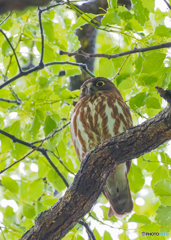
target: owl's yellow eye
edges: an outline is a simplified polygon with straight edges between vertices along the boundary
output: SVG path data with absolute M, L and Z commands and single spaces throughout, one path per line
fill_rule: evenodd
M 98 81 L 96 84 L 96 86 L 101 86 L 105 85 L 105 82 L 103 81 Z
M 81 89 L 81 93 L 83 93 L 86 87 L 84 87 Z

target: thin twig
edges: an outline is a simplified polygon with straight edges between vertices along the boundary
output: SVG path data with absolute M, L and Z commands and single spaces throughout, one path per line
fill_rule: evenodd
M 168 0 L 164 0 L 164 1 L 168 7 L 170 9 L 171 9 L 171 5 L 166 1 Z
M 18 100 L 12 100 L 8 99 L 0 98 L 0 101 L 11 103 L 16 103 L 18 105 L 22 104 L 20 103 L 22 102 L 17 99 Z
M 109 59 L 116 58 L 127 55 L 136 53 L 150 51 L 158 49 L 166 48 L 170 48 L 171 46 L 171 42 L 166 43 L 162 44 L 149 47 L 143 48 L 138 49 L 136 48 L 132 50 L 116 54 L 111 55 L 105 54 L 90 54 L 85 52 L 81 50 L 78 51 L 73 53 L 62 51 L 60 51 L 60 55 L 66 55 L 70 57 L 72 56 L 76 56 L 80 55 L 83 56 L 88 59 L 90 58 L 101 57 L 107 58 Z
M 53 151 L 48 150 L 48 152 L 50 152 L 53 156 L 57 158 L 62 165 L 63 165 L 66 170 L 75 176 L 75 173 L 70 170 L 63 162 L 60 157 L 56 155 Z
M 43 61 L 44 55 L 44 33 L 43 29 L 42 20 L 41 15 L 42 17 L 42 12 L 40 8 L 38 6 L 38 12 L 39 24 L 41 36 L 41 53 L 39 65 L 45 66 L 44 65 Z
M 67 187 L 69 186 L 69 185 L 65 178 L 60 172 L 58 169 L 51 160 L 47 153 L 48 151 L 48 149 L 42 148 L 41 147 L 45 141 L 46 141 L 49 136 L 48 134 L 47 138 L 43 139 L 41 143 L 37 147 L 31 143 L 21 140 L 15 137 L 15 136 L 0 129 L 0 133 L 11 139 L 14 143 L 19 143 L 33 149 L 32 151 L 31 151 L 23 157 L 6 168 L 1 171 L 0 170 L 0 174 L 2 173 L 16 164 L 22 161 L 23 160 L 32 153 L 37 150 L 37 151 L 41 152 L 43 156 L 45 156 L 48 161 L 50 164 L 61 178 Z
M 124 66 L 130 56 L 131 55 L 128 55 L 123 62 L 121 66 L 118 71 L 112 79 L 112 80 L 116 79 L 117 76 L 121 74 L 120 73 Z
M 58 64 L 56 65 L 62 64 L 60 65 L 67 64 L 81 67 L 86 73 L 92 77 L 96 77 L 95 76 L 92 72 L 88 70 L 87 65 L 83 63 L 79 63 L 66 61 L 58 61 L 60 62 L 54 61 L 55 62 L 46 63 L 45 66 L 48 66 Z
M 73 65 L 81 67 L 83 70 L 87 72 L 90 76 L 94 77 L 94 76 L 88 69 L 86 64 L 80 63 L 71 62 L 65 61 L 58 61 L 60 62 L 55 61 L 54 62 L 50 62 L 43 65 L 43 66 L 39 64 L 36 66 L 26 71 L 23 71 L 18 74 L 10 79 L 8 80 L 4 83 L 0 85 L 0 89 L 1 89 L 8 85 L 14 81 L 24 76 L 28 76 L 27 75 L 36 71 L 38 71 L 44 68 L 45 67 L 52 65 L 59 65 L 57 64 L 66 65 L 64 64 L 69 65 Z
M 46 139 L 47 140 L 51 138 L 57 134 L 57 133 L 61 131 L 70 124 L 70 121 L 68 122 L 60 128 L 57 128 L 60 126 L 58 126 L 54 129 L 53 129 L 49 135 L 43 139 L 33 142 L 31 143 L 34 144 L 44 141 Z
M 11 11 L 7 16 L 6 18 L 1 21 L 0 26 L 7 20 L 12 13 Z
M 47 7 L 43 9 L 41 9 L 41 12 L 47 11 L 57 6 L 67 4 L 66 2 L 60 2 L 60 3 L 50 6 Z
M 79 220 L 79 224 L 83 225 L 86 229 L 87 231 L 90 235 L 92 239 L 92 240 L 96 240 L 94 233 L 93 233 L 88 224 L 89 223 L 84 222 L 86 221 L 81 220 L 80 222 Z
M 25 155 L 23 155 L 25 156 L 20 159 L 16 161 L 12 164 L 4 169 L 0 171 L 0 175 L 1 174 L 10 168 L 23 160 L 32 153 L 39 148 L 42 144 L 41 144 L 36 148 L 35 148 L 31 151 Z
M 3 34 L 11 48 L 15 57 L 19 70 L 19 72 L 22 72 L 21 65 L 20 67 L 19 61 L 16 54 L 15 50 L 12 45 L 10 41 L 7 36 L 1 28 L 0 31 L 2 34 Z
M 44 153 L 42 153 L 46 158 L 50 164 L 57 173 L 59 176 L 59 178 L 60 176 L 67 188 L 68 186 L 69 188 L 69 185 L 67 181 L 63 175 L 61 173 L 57 167 L 52 161 L 47 153 L 47 149 L 45 149 Z

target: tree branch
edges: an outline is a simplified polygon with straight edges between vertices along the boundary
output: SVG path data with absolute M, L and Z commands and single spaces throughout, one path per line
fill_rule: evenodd
M 32 143 L 27 142 L 17 138 L 15 136 L 0 129 L 0 134 L 2 134 L 7 137 L 11 139 L 14 143 L 19 143 L 23 145 L 33 149 L 33 150 L 28 153 L 23 157 L 9 166 L 4 169 L 0 171 L 0 175 L 1 174 L 5 171 L 23 160 L 32 153 L 37 150 L 38 151 L 46 158 L 49 163 L 61 178 L 66 186 L 67 187 L 69 187 L 69 185 L 67 181 L 64 176 L 63 176 L 55 165 L 52 161 L 47 153 L 48 151 L 48 149 L 42 148 L 41 147 L 46 140 L 48 139 L 48 137 L 51 133 L 54 134 L 53 131 L 47 136 L 47 138 L 43 139 L 40 144 L 39 146 L 36 146 Z
M 55 129 L 52 130 L 50 134 L 43 139 L 36 141 L 32 142 L 32 144 L 35 144 L 41 142 L 45 140 L 47 140 L 51 138 L 57 134 L 57 133 L 61 131 L 70 124 L 70 121 L 68 122 L 61 127 L 62 128 L 59 128 L 59 124 Z
M 11 12 L 5 17 L 6 18 L 2 20 L 0 24 L 0 26 L 9 18 L 12 12 Z
M 169 9 L 171 9 L 171 5 L 166 1 L 168 0 L 164 0 L 164 1 Z
M 79 223 L 85 227 L 87 231 L 90 235 L 92 239 L 92 240 L 96 240 L 94 233 L 92 232 L 88 224 L 82 220 L 79 222 Z
M 39 65 L 43 67 L 44 65 L 43 61 L 44 55 L 44 34 L 42 22 L 42 15 L 41 17 L 42 13 L 42 12 L 40 8 L 38 6 L 38 12 L 39 24 L 41 36 L 41 55 Z
M 0 31 L 2 34 L 3 34 L 11 48 L 15 57 L 18 67 L 20 72 L 22 72 L 21 65 L 20 67 L 19 61 L 16 54 L 15 50 L 12 45 L 10 41 L 7 36 L 1 28 Z
M 90 54 L 82 51 L 78 51 L 73 53 L 67 52 L 61 50 L 60 53 L 60 55 L 68 55 L 69 57 L 74 56 L 79 56 L 79 55 L 83 56 L 88 59 L 89 58 L 102 57 L 110 59 L 119 57 L 131 54 L 142 52 L 150 51 L 158 49 L 166 48 L 170 48 L 171 46 L 171 42 L 166 43 L 162 44 L 149 47 L 143 48 L 138 49 L 136 48 L 132 50 L 116 54 L 111 55 L 105 54 Z
M 28 76 L 27 75 L 36 71 L 38 71 L 48 66 L 53 65 L 59 65 L 59 64 L 63 65 L 67 64 L 70 65 L 79 66 L 85 71 L 92 77 L 94 77 L 94 76 L 88 69 L 86 64 L 80 63 L 71 62 L 65 61 L 55 61 L 53 62 L 45 63 L 43 66 L 39 64 L 36 66 L 26 71 L 23 71 L 18 74 L 5 82 L 4 83 L 0 85 L 0 89 L 1 89 L 18 79 L 24 76 Z
M 18 105 L 22 104 L 20 103 L 22 102 L 17 99 L 18 100 L 12 100 L 8 99 L 0 98 L 0 101 L 11 103 L 16 103 Z
M 21 240 L 42 240 L 44 239 L 49 240 L 53 239 L 58 240 L 63 238 L 69 230 L 71 230 L 91 208 L 100 194 L 108 176 L 116 167 L 118 165 L 122 163 L 138 157 L 158 147 L 165 142 L 171 139 L 171 108 L 166 108 L 153 118 L 135 127 L 130 128 L 123 133 L 107 140 L 93 148 L 85 155 L 80 168 L 75 178 L 73 183 L 66 192 L 64 196 L 50 209 L 42 213 L 37 219 L 34 226 L 22 236 Z
M 41 9 L 41 12 L 48 11 L 53 8 L 57 6 L 66 4 L 68 3 L 62 1 L 57 4 L 49 6 L 43 9 Z
M 9 1 L 0 0 L 0 14 L 6 13 L 7 11 L 11 11 L 15 10 L 20 11 L 26 8 L 26 7 L 35 6 L 43 6 L 49 3 L 52 0 L 24 0 L 20 1 L 16 0 L 7 0 Z

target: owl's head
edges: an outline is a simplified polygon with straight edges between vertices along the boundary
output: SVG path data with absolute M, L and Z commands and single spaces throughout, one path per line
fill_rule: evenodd
M 81 93 L 79 99 L 80 99 L 85 96 L 89 95 L 93 95 L 100 91 L 107 90 L 111 90 L 116 88 L 114 84 L 109 80 L 105 78 L 101 77 L 94 77 L 96 78 L 92 78 L 85 81 L 82 85 L 80 89 L 81 89 Z

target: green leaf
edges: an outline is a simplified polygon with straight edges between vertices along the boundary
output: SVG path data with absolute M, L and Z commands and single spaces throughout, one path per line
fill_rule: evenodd
M 63 141 L 62 140 L 57 144 L 56 148 L 57 147 L 58 152 L 60 156 L 60 157 L 64 157 L 66 152 L 66 147 Z
M 169 178 L 168 173 L 168 172 L 164 166 L 160 166 L 153 172 L 152 177 L 151 186 L 154 187 L 154 186 L 157 182 L 162 180 L 167 179 Z
M 57 126 L 55 121 L 48 115 L 47 115 L 45 121 L 44 130 L 46 137 L 53 129 L 57 128 L 55 127 Z
M 96 229 L 95 227 L 93 230 L 93 232 L 95 236 L 96 240 L 101 240 L 101 237 L 99 233 Z
M 171 30 L 165 26 L 164 25 L 161 25 L 157 26 L 155 30 L 155 34 L 162 37 L 167 37 L 165 36 L 169 37 L 171 34 Z
M 148 86 L 154 84 L 152 83 L 156 83 L 158 79 L 156 75 L 149 74 L 143 73 L 141 74 L 140 75 L 138 80 L 139 84 L 143 85 L 141 86 L 147 85 Z
M 139 215 L 135 213 L 135 214 L 132 215 L 128 222 L 135 222 L 145 224 L 150 224 L 151 222 L 147 216 L 145 215 Z
M 110 3 L 113 8 L 116 8 L 117 6 L 117 0 L 110 0 Z
M 160 197 L 161 204 L 165 205 L 166 206 L 171 206 L 171 196 L 163 196 L 165 197 Z
M 140 168 L 134 164 L 132 162 L 131 167 L 128 175 L 129 185 L 130 183 L 130 188 L 132 192 L 136 193 L 141 190 L 145 182 L 144 177 Z
M 21 136 L 21 132 L 20 121 L 16 121 L 12 124 L 11 124 L 10 128 L 8 129 L 10 129 L 10 133 L 14 135 L 16 135 L 14 136 L 20 138 Z
M 24 200 L 28 200 L 28 196 L 27 192 L 28 186 L 29 185 L 28 182 L 27 182 L 23 179 L 21 180 L 20 189 L 20 198 Z
M 42 203 L 38 201 L 37 203 L 36 201 L 36 214 L 38 214 L 48 209 L 46 208 L 48 207 L 43 206 L 45 205 L 43 204 Z
M 53 23 L 49 21 L 48 22 L 44 22 L 43 24 L 44 32 L 45 36 L 48 41 L 49 42 L 54 43 L 55 37 L 53 26 Z
M 56 190 L 57 189 L 59 191 L 61 191 L 66 188 L 66 187 L 63 181 L 55 171 L 56 170 L 51 169 L 48 173 L 47 177 L 50 182 L 52 182 Z
M 17 194 L 19 190 L 19 186 L 17 182 L 11 178 L 7 176 L 2 176 L 2 185 L 4 186 L 12 192 Z
M 116 11 L 115 10 L 113 7 L 107 9 L 107 14 L 103 17 L 102 22 L 103 25 L 115 24 L 119 24 L 120 20 L 120 18 L 118 12 Z
M 57 198 L 54 198 L 50 196 L 43 196 L 41 199 L 41 203 L 46 206 L 50 207 L 56 203 L 57 202 Z
M 166 196 L 171 197 L 171 180 L 167 179 L 163 179 L 165 180 L 158 181 L 154 186 L 154 191 L 155 195 L 163 197 Z
M 144 225 L 140 227 L 141 233 L 142 231 L 151 233 L 152 231 L 155 232 L 159 232 L 160 228 L 161 227 L 157 224 L 153 222 L 152 223 L 147 225 L 148 224 L 144 224 Z M 150 237 L 145 239 L 150 240 L 156 240 L 156 236 L 155 235 L 153 239 L 153 236 L 148 236 Z M 144 237 L 142 238 L 141 239 L 141 240 L 145 238 Z M 162 237 L 161 240 L 163 240 L 166 238 L 163 239 Z
M 66 71 L 66 76 L 73 76 L 81 74 L 81 70 L 79 69 L 69 69 L 67 70 Z
M 149 1 L 145 0 L 142 0 L 142 2 L 143 6 L 149 10 L 150 12 L 154 12 L 155 4 L 155 0 L 147 0 Z
M 155 74 L 160 71 L 161 71 L 161 67 L 163 66 L 164 62 L 164 60 L 166 56 L 164 53 L 157 52 L 153 52 L 153 53 L 148 54 L 143 63 L 142 69 L 142 73 L 146 73 L 150 74 L 155 73 Z
M 146 104 L 147 108 L 149 108 L 160 109 L 161 107 L 161 106 L 158 99 L 154 97 L 148 97 L 146 100 Z
M 36 110 L 32 123 L 30 128 L 29 131 L 33 139 L 34 137 L 35 139 L 35 137 L 38 133 L 41 125 L 39 116 L 39 112 L 40 111 Z
M 10 216 L 15 215 L 15 212 L 14 212 L 12 207 L 8 206 L 5 208 L 5 216 L 9 217 Z
M 23 215 L 28 218 L 31 219 L 36 215 L 35 208 L 32 206 L 28 204 L 23 204 Z
M 29 199 L 30 201 L 37 200 L 43 193 L 43 183 L 42 179 L 38 179 L 34 181 L 28 186 L 28 193 Z
M 123 90 L 132 89 L 135 85 L 135 83 L 131 77 L 126 77 L 125 79 L 120 82 L 122 83 L 119 83 L 118 88 L 118 89 L 122 91 Z M 117 80 L 118 82 L 118 77 Z
M 112 240 L 113 239 L 110 234 L 109 232 L 105 231 L 104 233 L 103 240 Z
M 100 58 L 99 65 L 99 76 L 106 77 L 106 78 L 110 78 L 114 76 L 114 72 L 113 70 L 114 68 L 112 60 L 111 60 L 104 58 Z
M 136 110 L 136 109 L 141 107 L 145 105 L 145 101 L 147 97 L 147 93 L 146 92 L 143 92 L 139 93 L 133 97 L 132 96 L 129 102 L 129 105 L 131 109 Z
M 38 81 L 41 87 L 47 86 L 45 85 L 49 82 L 48 81 L 47 77 L 40 76 L 42 77 L 39 77 Z
M 8 42 L 7 43 L 6 39 L 2 45 L 2 53 L 4 57 L 8 57 L 9 56 L 11 52 L 11 48 Z M 9 38 L 10 41 L 12 38 Z
M 124 12 L 119 12 L 119 17 L 124 20 L 127 21 L 128 21 L 133 17 L 133 13 L 132 15 L 129 11 L 122 11 Z
M 171 206 L 166 206 L 160 205 L 157 210 L 156 212 L 156 216 L 155 219 L 159 225 L 166 226 L 170 225 L 171 223 Z
M 133 6 L 131 7 L 133 7 L 135 19 L 143 26 L 145 23 L 145 22 L 149 20 L 149 12 L 147 8 L 143 7 L 142 2 L 141 0 L 132 0 Z
M 72 25 L 71 30 L 72 31 L 74 31 L 81 26 L 85 25 L 86 24 L 92 20 L 90 19 L 93 19 L 97 16 L 95 14 L 85 13 L 87 14 L 82 14 L 78 19 L 76 23 Z

